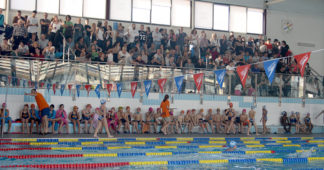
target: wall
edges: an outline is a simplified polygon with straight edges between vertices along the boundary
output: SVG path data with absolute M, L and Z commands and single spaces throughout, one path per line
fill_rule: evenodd
M 317 119 L 314 118 L 323 109 L 324 100 L 314 99 L 307 99 L 305 107 L 302 106 L 302 100 L 295 98 L 283 98 L 281 106 L 280 107 L 278 98 L 266 97 L 267 98 L 257 97 L 257 108 L 255 109 L 257 113 L 256 118 L 256 123 L 260 125 L 262 106 L 266 105 L 268 112 L 268 125 L 279 125 L 279 118 L 282 111 L 286 111 L 290 114 L 291 111 L 300 111 L 302 119 L 309 111 L 311 114 L 312 122 L 316 125 L 323 126 L 323 115 Z M 210 108 L 212 108 L 214 113 L 218 107 L 222 110 L 228 107 L 227 102 L 227 96 L 207 95 L 203 95 L 203 104 L 200 104 L 200 96 L 196 94 L 172 94 L 173 102 L 171 101 L 171 108 L 175 108 L 175 115 L 178 115 L 181 110 L 194 109 L 192 108 L 198 109 L 202 108 L 206 111 Z M 131 106 L 131 111 L 135 111 L 135 107 L 141 107 L 144 114 L 147 111 L 149 107 L 158 108 L 163 98 L 163 94 L 151 93 L 147 98 L 145 94 L 141 103 L 140 100 L 140 95 L 138 92 L 133 99 L 129 92 L 123 92 L 119 99 L 116 92 L 112 92 L 111 98 L 107 101 L 107 108 L 123 106 Z M 80 108 L 84 108 L 86 104 L 90 103 L 94 108 L 99 106 L 99 100 L 94 91 L 91 91 L 88 98 L 86 91 L 81 91 L 79 99 L 78 96 L 74 102 L 67 89 L 61 97 L 59 90 L 58 89 L 55 96 L 52 90 L 48 91 L 43 89 L 44 90 L 39 90 L 45 97 L 49 104 L 54 104 L 56 108 L 63 103 L 65 106 L 66 111 L 70 112 L 73 106 L 76 105 Z M 29 96 L 23 96 L 24 92 L 29 92 L 31 89 L 15 88 L 10 88 L 8 94 L 8 106 L 12 118 L 15 119 L 19 117 L 19 113 L 25 103 L 30 104 L 35 102 L 33 97 Z M 252 97 L 232 96 L 231 101 L 234 105 L 235 110 L 240 113 L 244 109 L 250 110 L 253 101 Z M 3 103 L 5 99 L 5 88 L 0 88 L 0 103 Z M 101 94 L 102 98 L 107 99 L 107 92 L 102 89 Z
M 320 15 L 307 14 L 303 14 L 291 12 L 284 12 L 273 10 L 269 10 L 267 16 L 267 36 L 273 39 L 277 38 L 280 40 L 286 40 L 294 54 L 297 54 L 315 50 L 322 49 L 324 48 L 324 36 L 323 32 L 324 28 L 324 17 Z M 311 59 L 309 61 L 310 65 L 318 72 L 322 75 L 324 75 L 324 69 L 323 65 L 324 61 L 324 51 L 319 53 L 315 53 L 311 55 Z M 293 29 L 288 32 L 283 32 L 281 25 L 282 20 L 290 20 L 293 24 Z M 315 45 L 315 47 L 305 47 L 296 45 L 300 42 L 305 43 L 310 43 Z

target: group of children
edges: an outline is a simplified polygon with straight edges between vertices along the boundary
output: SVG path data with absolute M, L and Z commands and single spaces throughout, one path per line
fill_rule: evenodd
M 311 113 L 307 113 L 306 117 L 302 120 L 301 120 L 299 112 L 291 112 L 291 114 L 288 118 L 288 115 L 286 111 L 283 111 L 280 120 L 281 126 L 282 124 L 284 131 L 285 129 L 285 133 L 291 133 L 291 126 L 295 126 L 295 132 L 298 133 L 312 133 L 313 125 L 311 121 L 310 114 Z M 304 125 L 303 123 L 304 121 Z

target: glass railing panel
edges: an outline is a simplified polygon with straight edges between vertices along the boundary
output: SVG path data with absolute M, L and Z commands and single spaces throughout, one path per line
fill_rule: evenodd
M 306 98 L 310 98 L 323 99 L 324 98 L 323 94 L 324 90 L 323 77 L 307 76 L 303 78 L 305 78 L 305 96 Z

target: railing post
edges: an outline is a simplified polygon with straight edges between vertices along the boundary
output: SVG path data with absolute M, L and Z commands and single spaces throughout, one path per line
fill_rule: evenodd
M 256 73 L 254 74 L 255 78 L 255 91 L 253 101 L 253 106 L 256 106 L 257 102 L 257 98 L 258 86 L 258 82 L 257 84 L 258 80 L 258 74 Z
M 307 76 L 303 77 L 301 77 L 303 80 L 303 94 L 302 103 L 302 107 L 305 107 L 306 93 L 306 80 Z
M 282 99 L 282 87 L 283 79 L 282 74 L 280 74 L 280 78 L 279 87 L 279 107 L 281 107 Z
M 66 44 L 64 36 L 62 34 L 63 38 L 63 52 L 62 61 L 64 64 L 65 56 L 65 50 Z

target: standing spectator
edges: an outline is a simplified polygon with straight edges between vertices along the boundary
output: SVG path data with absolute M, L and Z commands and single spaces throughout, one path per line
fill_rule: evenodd
M 190 46 L 191 58 L 195 58 L 193 57 L 198 56 L 198 50 L 197 52 L 198 46 L 198 40 L 197 29 L 196 31 L 195 29 L 191 31 L 191 34 L 189 38 L 191 47 Z
M 93 23 L 91 27 L 91 31 L 90 42 L 93 43 L 95 41 L 97 41 L 97 27 L 95 23 Z
M 170 45 L 171 49 L 175 49 L 176 44 L 177 42 L 177 38 L 175 33 L 173 29 L 170 29 L 169 33 Z
M 53 20 L 50 25 L 50 36 L 49 40 L 55 43 L 54 41 L 55 39 L 56 34 L 61 27 L 62 24 L 59 20 L 57 16 L 54 16 Z
M 209 44 L 205 31 L 202 31 L 201 34 L 199 41 L 200 51 L 200 58 L 201 58 L 204 60 L 202 61 L 206 61 L 206 52 L 209 45 Z
M 147 38 L 147 34 L 145 30 L 144 29 L 144 25 L 141 25 L 140 28 L 139 32 L 138 30 L 139 36 L 140 48 L 142 49 L 144 45 L 146 42 Z
M 222 37 L 222 39 L 220 39 L 220 54 L 223 54 L 221 55 L 225 54 L 225 50 L 226 51 L 228 47 L 227 46 L 227 38 L 224 34 Z
M 90 44 L 91 29 L 91 26 L 89 24 L 89 19 L 85 19 L 84 32 L 84 40 L 87 46 L 91 45 Z
M 111 26 L 109 25 L 108 24 L 107 30 L 105 35 L 106 37 L 106 41 L 109 41 L 112 46 L 113 43 L 113 34 L 114 36 L 113 32 L 114 33 Z
M 3 34 L 4 30 L 5 31 L 4 25 L 5 25 L 4 21 L 4 17 L 2 9 L 0 7 L 0 35 Z
M 96 31 L 97 35 L 97 39 L 98 45 L 102 50 L 104 46 L 104 33 L 105 33 L 104 29 L 102 25 L 102 22 L 99 21 L 97 25 L 97 29 Z
M 19 9 L 17 12 L 17 16 L 15 16 L 12 23 L 13 23 L 13 26 L 19 25 L 18 21 L 19 23 L 19 20 L 22 20 L 24 23 L 26 20 L 22 15 L 21 17 L 21 12 Z
M 182 26 L 179 30 L 179 32 L 177 36 L 177 45 L 179 45 L 181 53 L 183 52 L 184 48 L 185 40 L 187 36 L 187 35 L 184 31 L 183 33 L 183 28 Z
M 217 37 L 217 34 L 216 33 L 212 33 L 212 35 L 210 41 L 210 46 L 212 47 L 216 47 L 217 51 L 219 48 L 219 41 Z
M 119 42 L 122 47 L 124 44 L 124 28 L 121 23 L 118 25 L 118 28 L 116 32 L 116 42 Z M 144 30 L 144 25 L 143 28 Z
M 146 42 L 146 46 L 145 48 L 144 46 L 144 50 L 147 46 L 148 49 L 150 47 L 153 42 L 152 32 L 151 31 L 150 27 L 146 27 L 146 32 L 147 38 Z
M 282 43 L 280 55 L 282 57 L 286 57 L 289 49 L 289 45 L 286 44 L 286 41 L 282 41 L 281 45 Z
M 51 22 L 48 18 L 48 14 L 46 13 L 44 13 L 44 18 L 42 19 L 40 19 L 41 29 L 41 34 L 44 34 L 46 37 L 47 39 L 49 32 L 49 27 L 51 23 Z
M 160 48 L 162 36 L 160 32 L 158 27 L 156 27 L 154 32 L 152 33 L 153 41 L 153 42 L 155 46 L 155 50 L 159 48 Z
M 17 49 L 19 44 L 21 43 L 19 42 L 25 41 L 25 39 L 27 35 L 27 31 L 24 25 L 24 21 L 23 20 L 19 20 L 17 25 L 15 27 L 14 25 L 13 35 L 14 41 L 13 50 L 16 50 Z
M 133 23 L 131 27 L 129 28 L 128 33 L 128 39 L 131 47 L 135 46 L 134 43 L 137 36 L 138 38 L 138 33 L 139 33 L 137 29 L 136 30 L 136 25 Z
M 63 28 L 63 33 L 66 39 L 68 39 L 70 36 L 72 39 L 73 35 L 73 23 L 71 21 L 71 17 L 72 16 L 68 15 L 67 14 L 66 19 L 64 22 L 64 26 L 63 24 L 64 30 Z
M 79 38 L 83 37 L 84 28 L 82 24 L 81 23 L 81 18 L 79 18 L 78 17 L 77 22 L 78 23 L 74 24 L 74 42 L 76 42 L 80 39 Z
M 35 38 L 36 42 L 38 39 L 37 35 L 38 27 L 38 19 L 36 17 L 37 11 L 33 11 L 32 14 L 32 16 L 29 16 L 27 20 L 28 34 L 28 39 L 32 39 L 31 38 L 34 33 L 36 36 L 36 40 Z

